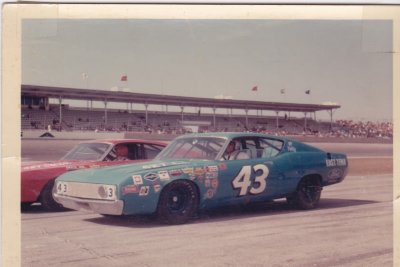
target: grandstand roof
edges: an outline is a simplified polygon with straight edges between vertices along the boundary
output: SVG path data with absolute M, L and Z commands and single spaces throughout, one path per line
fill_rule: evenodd
M 110 102 L 133 103 L 180 106 L 187 107 L 231 108 L 236 109 L 263 110 L 297 112 L 312 112 L 324 110 L 331 110 L 340 108 L 340 105 L 330 105 L 308 104 L 273 102 L 242 100 L 207 98 L 177 96 L 137 93 L 118 91 L 110 91 L 90 89 L 85 89 L 58 87 L 31 85 L 21 85 L 21 96 L 31 96 L 68 99 L 77 100 L 105 101 Z

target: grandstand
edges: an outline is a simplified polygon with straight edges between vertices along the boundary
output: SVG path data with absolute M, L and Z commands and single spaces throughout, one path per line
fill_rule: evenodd
M 188 132 L 229 131 L 247 131 L 262 132 L 279 135 L 297 135 L 314 137 L 363 139 L 377 138 L 383 141 L 393 142 L 393 124 L 389 122 L 359 122 L 348 120 L 333 121 L 333 111 L 341 107 L 337 105 L 322 105 L 255 101 L 188 97 L 120 92 L 113 92 L 101 90 L 52 87 L 28 85 L 22 85 L 21 92 L 21 125 L 22 131 L 44 131 L 53 130 L 63 134 L 71 132 L 84 134 L 92 132 L 107 133 L 122 133 L 126 136 L 145 136 L 149 133 L 164 134 L 165 138 Z M 317 121 L 316 114 L 319 110 L 330 113 L 330 121 Z M 86 108 L 71 104 L 65 104 L 65 100 L 82 100 L 87 102 Z M 93 107 L 93 103 L 102 104 L 103 108 Z M 109 108 L 114 103 L 118 103 L 120 108 Z M 266 111 L 274 115 L 264 114 Z M 233 113 L 234 109 L 240 112 Z
M 75 108 L 62 107 L 63 116 L 61 122 L 57 113 L 52 107 L 48 110 L 23 107 L 21 119 L 23 130 L 31 129 L 48 129 L 49 125 L 51 129 L 69 131 L 104 131 L 135 132 L 182 133 L 190 129 L 198 131 L 263 131 L 272 133 L 279 132 L 284 132 L 288 134 L 296 134 L 304 132 L 304 122 L 302 118 L 296 118 L 286 119 L 283 117 L 278 117 L 278 127 L 276 124 L 276 117 L 265 116 L 261 118 L 257 116 L 248 116 L 246 126 L 246 117 L 238 115 L 230 117 L 216 114 L 215 127 L 212 123 L 214 119 L 212 114 L 206 114 L 199 116 L 189 113 L 184 115 L 186 120 L 181 121 L 181 114 L 177 113 L 172 113 L 166 114 L 158 112 L 147 112 L 148 123 L 146 123 L 144 112 L 139 110 L 131 112 L 116 110 L 108 110 L 108 123 L 106 124 L 104 120 L 104 111 L 96 110 L 86 110 Z M 330 123 L 324 122 L 319 122 L 309 119 L 307 123 L 307 132 L 313 132 L 317 131 L 324 132 L 330 131 Z
M 258 131 L 282 134 L 327 133 L 338 125 L 333 123 L 333 110 L 340 108 L 340 105 L 324 105 L 289 103 L 237 100 L 144 94 L 124 92 L 113 92 L 101 90 L 52 87 L 29 85 L 21 85 L 21 122 L 22 130 L 46 130 L 50 128 L 59 131 L 94 131 L 127 132 L 183 133 L 189 131 Z M 316 117 L 316 111 L 328 111 L 331 116 L 330 122 L 317 122 Z M 84 100 L 88 103 L 87 107 L 73 107 L 62 102 L 67 99 L 72 100 Z M 113 109 L 107 106 L 111 103 L 126 103 L 126 108 Z M 157 111 L 148 108 L 152 105 L 165 106 L 165 111 Z M 93 108 L 93 101 L 104 104 L 104 108 Z M 143 105 L 144 110 L 132 109 L 132 104 Z M 263 115 L 263 111 L 272 111 L 276 116 Z M 177 107 L 181 112 L 167 110 L 170 106 Z M 242 110 L 242 114 L 233 114 L 232 109 Z M 207 109 L 211 110 L 211 113 L 199 112 Z M 51 104 L 52 100 L 57 100 L 59 104 Z M 299 113 L 299 117 L 292 116 Z

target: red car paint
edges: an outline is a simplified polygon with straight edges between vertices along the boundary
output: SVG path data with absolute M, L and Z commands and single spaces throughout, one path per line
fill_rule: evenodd
M 122 164 L 126 164 L 150 160 L 153 157 L 148 157 L 150 153 L 145 150 L 144 145 L 160 148 L 160 150 L 165 147 L 167 143 L 163 142 L 134 139 L 123 139 L 119 140 L 95 140 L 81 143 L 76 146 L 84 144 L 105 144 L 109 146 L 101 158 L 96 160 L 60 160 L 49 162 L 23 162 L 21 170 L 21 203 L 31 203 L 40 201 L 40 195 L 45 185 L 56 178 L 60 175 L 68 171 L 85 168 L 94 168 Z M 114 153 L 114 147 L 118 144 L 129 144 L 127 145 L 138 148 L 132 160 L 124 160 L 122 161 L 112 160 L 111 154 Z

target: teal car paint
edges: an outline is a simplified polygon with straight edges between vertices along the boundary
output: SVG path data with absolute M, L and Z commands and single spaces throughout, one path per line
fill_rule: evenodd
M 54 198 L 65 207 L 75 209 L 88 209 L 106 215 L 133 215 L 157 213 L 158 217 L 166 223 L 175 224 L 185 223 L 200 209 L 265 201 L 281 198 L 286 198 L 289 204 L 299 209 L 311 209 L 317 207 L 323 187 L 341 182 L 347 174 L 348 164 L 346 155 L 337 153 L 329 153 L 304 143 L 286 138 L 254 133 L 206 133 L 180 136 L 170 143 L 153 161 L 93 169 L 72 171 L 57 178 L 54 190 Z

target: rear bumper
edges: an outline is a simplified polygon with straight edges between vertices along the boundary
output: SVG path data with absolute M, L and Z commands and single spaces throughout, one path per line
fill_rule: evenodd
M 83 199 L 74 197 L 62 196 L 54 193 L 54 199 L 59 203 L 65 207 L 70 209 L 79 210 L 84 210 L 93 211 L 100 214 L 115 215 L 122 215 L 123 211 L 124 202 L 122 200 L 112 201 L 86 199 Z

